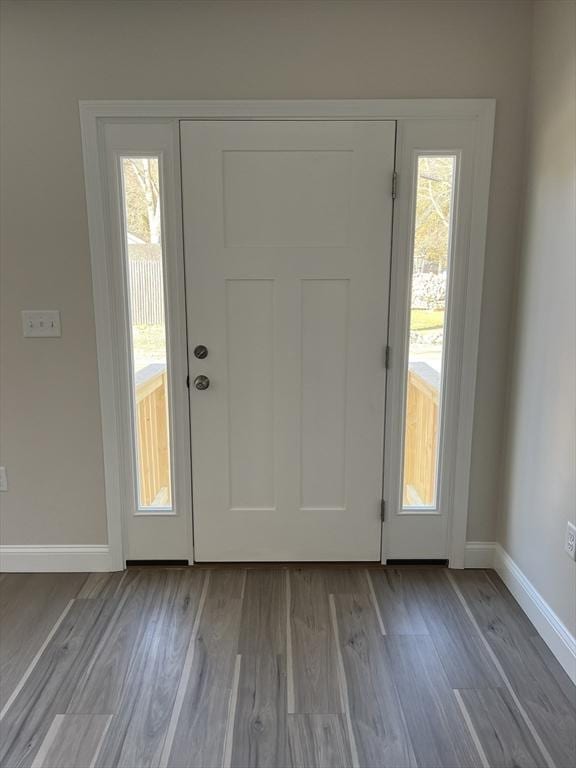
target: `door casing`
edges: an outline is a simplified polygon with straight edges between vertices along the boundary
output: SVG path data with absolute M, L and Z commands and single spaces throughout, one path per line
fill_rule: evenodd
M 416 121 L 424 125 L 446 120 L 446 126 L 465 122 L 473 126 L 474 139 L 471 162 L 471 206 L 467 228 L 466 253 L 458 255 L 463 261 L 462 289 L 466 298 L 452 322 L 461 322 L 462 331 L 457 341 L 459 362 L 455 386 L 459 403 L 455 421 L 451 461 L 453 465 L 446 552 L 451 567 L 464 568 L 469 496 L 469 484 L 480 315 L 495 110 L 495 99 L 396 99 L 392 100 L 303 101 L 81 101 L 80 106 L 95 314 L 104 457 L 108 535 L 108 557 L 102 559 L 102 570 L 119 570 L 125 567 L 126 551 L 123 520 L 128 513 L 126 479 L 121 467 L 128 436 L 122 419 L 123 347 L 123 330 L 113 309 L 118 286 L 114 284 L 110 249 L 112 222 L 106 178 L 106 146 L 104 138 L 104 125 L 114 123 L 136 126 L 146 123 L 164 124 L 167 134 L 176 135 L 179 119 L 355 120 L 397 120 L 400 130 Z M 396 230 L 391 259 L 394 265 L 401 238 Z M 189 534 L 189 561 L 193 563 L 193 541 Z M 180 179 L 176 172 L 176 199 L 180 200 Z M 387 436 L 386 463 L 388 454 L 395 449 Z M 405 183 L 403 168 L 399 167 L 399 185 Z M 173 147 L 175 167 L 179 167 L 176 143 Z M 391 316 L 391 343 L 397 331 Z M 401 220 L 400 200 L 395 220 Z M 398 513 L 388 505 L 388 516 Z M 383 561 L 392 555 L 384 550 Z M 180 481 L 185 488 L 186 478 L 181 476 Z

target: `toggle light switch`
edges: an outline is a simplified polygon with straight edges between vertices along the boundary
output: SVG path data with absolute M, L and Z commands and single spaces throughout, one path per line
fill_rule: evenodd
M 61 337 L 60 311 L 56 310 L 23 310 L 22 315 L 23 333 L 24 337 Z

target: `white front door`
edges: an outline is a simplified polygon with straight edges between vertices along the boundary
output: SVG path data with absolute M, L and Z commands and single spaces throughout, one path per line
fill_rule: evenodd
M 189 345 L 195 561 L 379 561 L 381 556 L 381 509 L 386 371 L 384 361 L 387 334 L 395 131 L 394 121 L 185 121 L 181 123 L 183 211 Z

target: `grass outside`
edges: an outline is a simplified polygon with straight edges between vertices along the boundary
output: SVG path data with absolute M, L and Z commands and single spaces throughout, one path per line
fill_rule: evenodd
M 166 359 L 166 344 L 165 329 L 163 325 L 136 325 L 132 327 L 134 360 L 136 371 L 153 362 L 164 362 Z
M 444 310 L 428 310 L 416 309 L 411 311 L 410 326 L 410 331 L 421 331 L 437 329 L 441 329 L 444 324 Z

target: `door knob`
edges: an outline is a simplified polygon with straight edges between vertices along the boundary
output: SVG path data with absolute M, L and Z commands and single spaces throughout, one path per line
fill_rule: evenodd
M 210 381 L 208 377 L 204 375 L 198 375 L 194 380 L 194 385 L 197 390 L 204 390 L 208 389 L 210 385 Z

